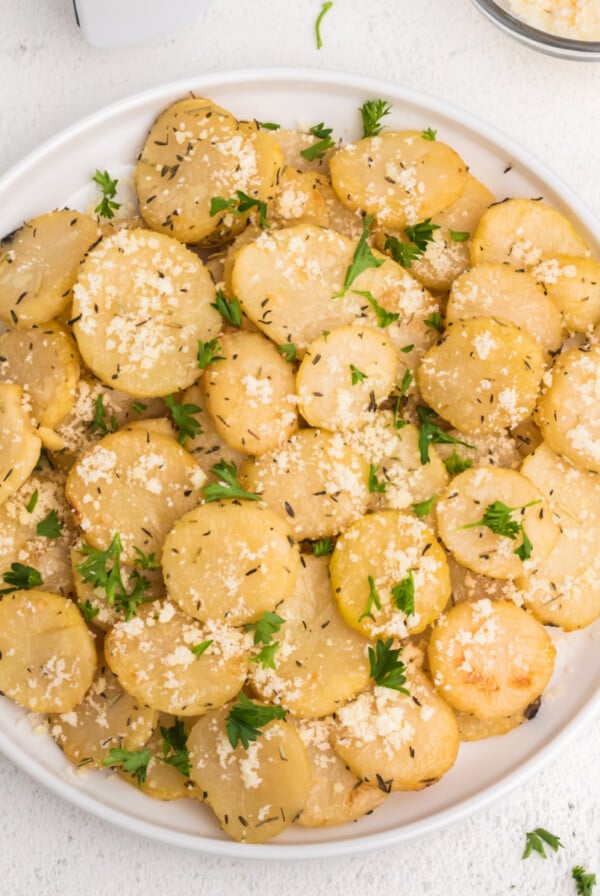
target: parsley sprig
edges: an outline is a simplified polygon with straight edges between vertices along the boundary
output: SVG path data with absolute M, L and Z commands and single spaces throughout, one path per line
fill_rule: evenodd
M 148 765 L 152 756 L 151 750 L 147 749 L 136 751 L 129 751 L 119 748 L 111 748 L 109 756 L 103 759 L 103 764 L 105 767 L 120 766 L 125 771 L 133 775 L 140 786 L 146 781 Z
M 10 587 L 0 590 L 0 594 L 9 594 L 17 590 L 31 590 L 40 587 L 43 583 L 41 575 L 37 569 L 23 564 L 19 562 L 13 562 L 10 569 L 2 574 L 2 580 Z
M 204 486 L 202 490 L 204 498 L 207 503 L 231 498 L 257 501 L 261 501 L 261 496 L 257 494 L 249 492 L 242 487 L 238 481 L 237 476 L 237 465 L 233 462 L 229 463 L 225 460 L 221 460 L 211 468 L 210 472 L 217 477 L 218 481 Z
M 586 873 L 582 866 L 579 865 L 572 868 L 572 876 L 576 886 L 577 896 L 592 896 L 592 891 L 596 883 L 596 875 L 593 873 Z
M 198 339 L 198 345 L 197 360 L 198 368 L 203 370 L 211 363 L 223 360 L 225 360 L 224 356 L 217 354 L 222 350 L 216 338 L 206 342 Z
M 44 518 L 37 523 L 36 528 L 36 535 L 52 539 L 57 539 L 61 537 L 63 528 L 62 524 L 59 520 L 56 509 L 52 509 Z
M 374 218 L 374 215 L 369 215 L 363 218 L 363 230 L 360 238 L 358 242 L 351 262 L 347 269 L 341 292 L 337 294 L 332 298 L 339 298 L 345 296 L 355 279 L 364 271 L 370 268 L 378 268 L 384 263 L 385 259 L 377 259 L 373 254 L 367 241 Z
M 544 858 L 547 857 L 545 852 L 544 843 L 556 852 L 558 849 L 564 847 L 559 838 L 546 830 L 542 828 L 537 828 L 532 831 L 526 833 L 526 847 L 521 859 L 527 859 L 534 850 Z
M 240 303 L 237 297 L 228 300 L 221 289 L 218 289 L 216 293 L 215 302 L 210 305 L 217 310 L 225 321 L 235 327 L 241 327 L 242 323 L 242 313 Z
M 256 208 L 258 215 L 258 222 L 260 227 L 264 228 L 268 228 L 267 213 L 267 207 L 265 202 L 253 197 L 249 196 L 241 190 L 236 190 L 236 196 L 229 198 L 217 196 L 211 197 L 209 214 L 212 218 L 222 212 L 228 212 L 236 216 L 244 216 Z
M 391 104 L 382 99 L 372 99 L 366 101 L 359 109 L 361 115 L 363 130 L 363 138 L 379 135 L 384 127 L 381 123 L 381 119 L 391 113 Z
M 262 643 L 267 645 L 272 642 L 274 634 L 278 633 L 281 627 L 284 623 L 285 619 L 276 613 L 269 611 L 265 611 L 257 622 L 253 623 L 249 623 L 245 625 L 245 630 L 254 632 L 253 639 L 255 645 Z
M 280 706 L 255 704 L 240 691 L 237 701 L 230 710 L 226 720 L 226 729 L 231 746 L 235 749 L 240 741 L 244 749 L 248 749 L 250 742 L 257 740 L 262 733 L 261 729 L 274 719 L 284 719 L 288 712 Z
M 199 420 L 194 415 L 202 412 L 202 408 L 195 404 L 191 403 L 178 403 L 172 394 L 165 396 L 165 403 L 171 412 L 172 421 L 178 432 L 178 442 L 183 445 L 187 437 L 194 438 L 198 435 L 202 434 L 203 430 Z
M 116 192 L 117 190 L 118 180 L 111 178 L 107 171 L 102 172 L 97 168 L 92 180 L 102 189 L 102 198 L 99 204 L 94 211 L 101 216 L 110 219 L 114 218 L 114 211 L 120 208 L 121 204 L 115 201 Z
M 325 128 L 323 121 L 318 124 L 313 126 L 309 130 L 310 134 L 317 138 L 317 142 L 300 151 L 300 155 L 308 161 L 312 161 L 322 159 L 326 152 L 335 146 L 335 141 L 331 139 L 332 128 Z
M 403 612 L 406 616 L 413 615 L 415 610 L 415 590 L 413 573 L 412 569 L 409 569 L 407 577 L 397 584 L 392 587 L 391 592 L 392 601 L 397 608 Z
M 474 446 L 455 438 L 442 430 L 433 421 L 439 418 L 435 411 L 424 405 L 418 405 L 416 409 L 420 423 L 419 428 L 419 436 L 418 443 L 419 447 L 421 464 L 424 465 L 430 462 L 429 453 L 429 446 L 434 443 L 437 444 L 457 444 L 472 450 L 476 450 Z
M 487 506 L 481 519 L 475 522 L 461 526 L 460 529 L 468 529 L 482 526 L 488 528 L 494 533 L 514 541 L 521 536 L 522 542 L 520 546 L 515 549 L 514 553 L 523 561 L 530 558 L 533 546 L 525 531 L 523 521 L 511 518 L 513 513 L 524 510 L 541 502 L 541 498 L 518 506 L 510 507 L 498 500 Z
M 406 666 L 399 658 L 403 648 L 392 648 L 393 639 L 389 638 L 385 641 L 378 639 L 374 649 L 369 646 L 368 651 L 371 678 L 380 686 L 396 690 L 409 696 L 409 691 L 403 686 L 406 682 Z
M 410 268 L 413 262 L 423 255 L 428 245 L 434 239 L 433 232 L 441 227 L 432 223 L 430 217 L 423 221 L 411 226 L 404 227 L 404 232 L 409 242 L 405 243 L 393 235 L 387 234 L 384 244 L 384 250 L 389 251 L 395 261 L 405 268 Z
M 84 583 L 105 589 L 108 604 L 116 610 L 123 613 L 127 622 L 136 614 L 138 605 L 154 601 L 154 597 L 146 595 L 151 583 L 135 568 L 130 576 L 133 583 L 132 591 L 128 591 L 123 581 L 121 570 L 121 562 L 122 544 L 118 531 L 113 537 L 112 542 L 106 550 L 95 549 L 84 542 L 79 550 L 85 555 L 85 559 L 76 567 Z
M 184 776 L 189 778 L 190 772 L 190 759 L 187 747 L 187 740 L 183 719 L 178 719 L 172 727 L 168 728 L 160 725 L 160 730 L 163 740 L 163 752 L 162 756 L 158 757 L 164 763 L 172 766 Z

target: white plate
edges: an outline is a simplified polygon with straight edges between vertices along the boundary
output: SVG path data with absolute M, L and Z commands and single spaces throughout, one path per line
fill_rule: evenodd
M 143 93 L 99 111 L 41 146 L 0 181 L 0 234 L 8 232 L 29 217 L 66 204 L 85 208 L 90 195 L 90 178 L 97 167 L 122 176 L 130 170 L 154 117 L 171 101 L 190 92 L 208 96 L 240 117 L 254 117 L 291 126 L 324 122 L 346 139 L 360 137 L 359 106 L 368 98 L 382 97 L 393 103 L 393 114 L 384 121 L 390 126 L 438 130 L 440 138 L 458 150 L 472 170 L 501 199 L 509 195 L 540 197 L 567 213 L 597 251 L 600 247 L 600 226 L 580 200 L 554 174 L 494 128 L 445 103 L 387 83 L 349 75 L 311 71 L 273 70 L 237 72 L 192 78 Z M 267 845 L 240 845 L 229 840 L 218 828 L 209 809 L 187 802 L 165 803 L 152 800 L 121 781 L 117 776 L 97 771 L 78 774 L 48 736 L 33 734 L 31 720 L 11 702 L 0 697 L 0 748 L 31 775 L 74 804 L 126 829 L 173 844 L 220 855 L 278 859 L 301 858 L 348 854 L 401 841 L 461 819 L 516 786 L 561 747 L 600 706 L 600 620 L 585 631 L 566 635 L 550 629 L 559 649 L 555 674 L 537 717 L 506 736 L 472 744 L 462 744 L 457 764 L 440 782 L 423 792 L 394 794 L 373 814 L 353 824 L 320 830 L 295 827 Z

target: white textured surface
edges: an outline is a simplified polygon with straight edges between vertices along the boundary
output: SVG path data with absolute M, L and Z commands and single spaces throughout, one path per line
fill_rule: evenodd
M 337 0 L 323 22 L 323 50 L 315 50 L 313 24 L 322 3 L 315 0 L 214 0 L 192 26 L 174 35 L 128 50 L 96 50 L 85 44 L 74 23 L 71 0 L 0 0 L 0 58 L 2 62 L 2 127 L 0 131 L 0 174 L 45 138 L 104 104 L 154 84 L 203 72 L 257 66 L 303 66 L 345 70 L 389 79 L 449 100 L 490 121 L 543 159 L 600 214 L 600 65 L 565 62 L 539 55 L 507 39 L 482 18 L 467 0 L 369 0 Z M 403 845 L 342 860 L 269 865 L 199 856 L 139 839 L 109 826 L 55 798 L 0 756 L 0 896 L 80 896 L 94 896 L 114 891 L 130 896 L 141 894 L 276 894 L 319 893 L 472 896 L 545 896 L 575 893 L 569 869 L 577 863 L 600 875 L 600 723 L 598 719 L 585 729 L 550 763 L 517 792 L 467 820 L 434 835 Z M 565 848 L 544 861 L 537 855 L 521 861 L 525 830 L 544 825 L 562 838 Z

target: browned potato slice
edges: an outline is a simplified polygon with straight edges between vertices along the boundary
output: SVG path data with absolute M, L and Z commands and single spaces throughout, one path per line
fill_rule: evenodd
M 74 287 L 73 316 L 75 322 L 73 328 L 80 352 L 88 367 L 104 382 L 137 397 L 165 395 L 191 385 L 198 377 L 198 341 L 209 341 L 221 329 L 221 316 L 211 305 L 215 298 L 215 290 L 210 275 L 196 255 L 171 237 L 139 229 L 118 231 L 87 255 Z
M 213 419 L 215 427 L 223 439 L 235 449 L 253 455 L 260 455 L 280 447 L 298 428 L 294 369 L 281 355 L 271 341 L 259 333 L 237 331 L 223 335 L 219 340 L 219 356 L 223 359 L 215 361 L 208 366 L 203 377 L 207 407 Z
M 34 432 L 30 417 L 26 410 L 22 387 L 18 385 L 0 383 L 0 505 L 20 488 L 30 475 L 37 463 L 42 443 L 38 435 Z
M 105 653 L 107 662 L 125 690 L 143 703 L 160 711 L 182 716 L 200 715 L 209 709 L 223 705 L 238 693 L 246 677 L 248 661 L 245 636 L 240 631 L 223 625 L 203 626 L 166 600 L 159 603 L 142 606 L 131 620 L 116 623 L 105 637 Z
M 454 714 L 450 708 L 436 692 L 426 675 L 417 669 L 409 671 L 407 686 L 408 694 L 378 686 L 368 689 L 338 711 L 333 734 L 333 747 L 358 778 L 372 785 L 377 785 L 386 793 L 401 790 L 420 790 L 436 781 L 446 773 L 455 762 L 459 746 L 458 730 Z
M 185 612 L 199 620 L 239 625 L 257 621 L 264 612 L 273 610 L 279 601 L 284 600 L 293 592 L 300 565 L 300 556 L 288 525 L 277 513 L 249 501 L 202 504 L 180 518 L 165 538 L 162 556 L 164 575 L 169 595 Z
M 243 229 L 249 215 L 234 216 L 229 212 L 211 215 L 212 197 L 236 198 L 236 190 L 263 201 L 268 199 L 283 159 L 279 146 L 269 134 L 259 131 L 256 123 L 239 122 L 228 112 L 204 98 L 190 98 L 177 101 L 162 112 L 153 125 L 144 144 L 135 174 L 136 187 L 142 215 L 152 230 L 168 234 L 188 243 L 223 241 Z
M 312 781 L 308 798 L 297 824 L 306 827 L 319 827 L 347 823 L 372 812 L 385 800 L 386 792 L 381 787 L 363 782 L 348 769 L 346 765 L 334 750 L 330 742 L 332 719 L 306 720 L 297 722 L 297 729 L 305 746 L 312 769 Z
M 363 517 L 347 527 L 338 540 L 330 562 L 332 589 L 341 614 L 348 624 L 370 638 L 381 636 L 404 638 L 409 634 L 421 632 L 437 617 L 446 604 L 450 595 L 449 571 L 444 552 L 434 534 L 426 524 L 410 515 L 391 510 L 375 512 Z M 410 592 L 411 601 L 403 598 L 406 591 Z
M 492 205 L 482 216 L 472 240 L 471 251 L 471 261 L 473 265 L 486 262 L 507 263 L 518 269 L 527 269 L 538 264 L 541 260 L 552 258 L 559 254 L 581 256 L 589 254 L 589 248 L 571 223 L 559 212 L 539 200 L 516 198 Z
M 555 305 L 544 289 L 530 273 L 518 271 L 505 264 L 491 263 L 482 263 L 469 270 L 453 282 L 446 311 L 446 323 L 484 316 L 509 321 L 528 333 L 537 343 L 544 353 L 553 352 L 560 348 L 562 341 L 561 318 Z
M 460 740 L 464 742 L 476 741 L 506 734 L 527 721 L 535 717 L 540 705 L 540 697 L 523 710 L 508 716 L 491 719 L 482 719 L 470 714 L 457 711 L 456 716 Z
M 240 481 L 248 491 L 260 494 L 266 505 L 286 519 L 297 541 L 335 535 L 364 513 L 369 503 L 368 479 L 370 466 L 346 444 L 341 434 L 334 434 L 312 429 L 299 430 L 281 449 L 244 463 L 240 472 Z
M 93 639 L 78 609 L 72 601 L 58 594 L 37 590 L 27 590 L 5 594 L 0 601 L 0 691 L 29 710 L 42 713 L 69 712 L 78 704 L 92 683 L 97 663 Z
M 80 369 L 79 354 L 72 338 L 56 323 L 50 322 L 39 327 L 11 330 L 0 336 L 0 381 L 6 383 L 16 383 L 22 386 L 31 404 L 32 417 L 42 426 L 53 429 L 63 420 L 73 407 Z
M 283 720 L 271 721 L 263 728 L 257 740 L 250 742 L 247 750 L 240 743 L 234 750 L 227 735 L 226 722 L 231 707 L 226 707 L 215 712 L 208 713 L 195 724 L 188 738 L 192 779 L 205 793 L 206 802 L 210 805 L 223 829 L 235 840 L 260 844 L 278 835 L 299 817 L 308 797 L 312 777 L 310 764 L 302 741 L 293 724 Z
M 560 626 L 569 631 L 589 625 L 600 615 L 600 556 L 598 552 L 598 542 L 600 535 L 600 485 L 598 476 L 575 468 L 566 460 L 557 455 L 543 442 L 531 456 L 525 460 L 522 471 L 545 495 L 560 530 L 558 541 L 546 560 L 517 580 L 521 598 L 525 604 L 541 622 Z
M 398 375 L 399 363 L 395 350 L 380 330 L 355 325 L 335 329 L 313 341 L 308 347 L 297 374 L 296 385 L 300 410 L 303 417 L 311 426 L 334 430 L 345 430 L 362 424 L 368 421 L 373 412 L 373 407 L 392 392 Z
M 489 433 L 516 425 L 530 415 L 536 403 L 544 370 L 544 362 L 540 348 L 529 335 L 511 323 L 481 316 L 480 318 L 453 323 L 424 357 L 418 370 L 417 381 L 425 401 L 441 416 L 457 428 L 467 433 Z
M 595 258 L 559 254 L 548 260 L 540 262 L 530 273 L 541 283 L 559 312 L 566 328 L 571 331 L 584 333 L 600 321 L 600 264 Z
M 316 226 L 325 227 L 329 226 L 329 214 L 326 200 L 320 187 L 320 180 L 314 173 L 307 171 L 299 171 L 287 166 L 280 175 L 277 190 L 269 207 L 269 217 L 273 225 L 286 226 L 292 226 L 298 224 L 312 224 Z
M 571 349 L 560 355 L 553 367 L 549 378 L 550 384 L 538 404 L 535 419 L 544 439 L 554 451 L 565 456 L 580 469 L 600 472 L 600 416 L 598 412 L 598 397 L 600 393 L 600 346 L 585 346 Z
M 528 612 L 507 601 L 492 601 L 485 598 L 472 603 L 465 602 L 456 605 L 441 617 L 433 630 L 428 650 L 430 668 L 434 683 L 444 698 L 455 708 L 483 719 L 502 717 L 523 711 L 540 696 L 550 680 L 554 666 L 555 649 L 543 626 Z
M 63 751 L 74 764 L 80 766 L 88 764 L 103 767 L 103 760 L 108 757 L 112 748 L 120 748 L 131 751 L 138 750 L 149 740 L 157 723 L 158 713 L 154 710 L 144 706 L 123 690 L 115 676 L 107 666 L 100 649 L 98 659 L 98 667 L 92 683 L 82 700 L 68 712 L 50 715 L 50 732 Z
M 146 552 L 160 554 L 164 537 L 179 517 L 199 502 L 205 475 L 193 458 L 172 438 L 139 430 L 124 430 L 107 436 L 77 459 L 68 475 L 65 490 L 66 497 L 74 510 L 87 542 L 97 549 L 107 549 L 117 531 L 121 535 L 124 562 L 132 563 L 136 560 L 135 546 Z
M 250 684 L 259 696 L 267 702 L 282 704 L 298 718 L 317 718 L 333 712 L 348 699 L 354 696 L 368 684 L 370 673 L 367 651 L 367 641 L 343 621 L 332 595 L 328 569 L 328 557 L 316 558 L 311 555 L 303 555 L 301 568 L 294 593 L 277 606 L 277 613 L 284 621 L 279 632 L 274 636 L 278 645 L 273 656 L 274 669 L 267 663 L 253 661 L 251 665 Z
M 0 575 L 10 569 L 12 563 L 18 562 L 36 569 L 40 573 L 44 588 L 65 595 L 70 595 L 73 590 L 73 579 L 70 566 L 69 548 L 75 536 L 75 528 L 70 509 L 66 502 L 61 484 L 40 475 L 33 474 L 14 495 L 0 506 Z
M 466 166 L 457 153 L 441 141 L 425 140 L 419 131 L 388 132 L 375 137 L 364 138 L 337 151 L 330 161 L 332 184 L 340 200 L 351 209 L 360 209 L 377 216 L 378 223 L 388 228 L 400 228 L 431 217 L 452 205 L 464 191 L 466 184 Z
M 65 208 L 32 219 L 0 242 L 0 319 L 10 325 L 27 327 L 45 323 L 63 310 L 70 303 L 70 291 L 76 278 L 80 263 L 92 246 L 99 240 L 101 233 L 97 221 L 91 217 Z
M 494 578 L 507 579 L 522 575 L 524 569 L 530 570 L 547 557 L 556 542 L 559 533 L 543 494 L 529 479 L 515 471 L 490 466 L 468 469 L 454 478 L 435 506 L 439 532 L 446 546 L 461 564 L 478 573 Z M 499 534 L 482 522 L 486 513 L 497 501 L 513 511 L 507 516 L 510 523 L 519 525 L 520 529 L 510 535 Z M 530 557 L 522 561 L 516 551 L 522 548 L 526 534 L 530 543 Z

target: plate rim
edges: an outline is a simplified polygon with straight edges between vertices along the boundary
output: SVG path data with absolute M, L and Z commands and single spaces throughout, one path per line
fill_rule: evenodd
M 568 719 L 551 739 L 540 743 L 524 762 L 485 789 L 427 817 L 388 830 L 320 843 L 288 843 L 246 844 L 185 833 L 128 815 L 123 811 L 102 803 L 46 769 L 42 762 L 22 751 L 14 751 L 15 743 L 0 729 L 0 750 L 8 759 L 57 796 L 101 819 L 130 832 L 156 841 L 202 853 L 232 858 L 286 860 L 333 858 L 393 845 L 442 829 L 501 799 L 548 763 L 596 714 L 600 706 L 600 689 Z M 150 102 L 159 110 L 161 101 L 179 93 L 248 84 L 296 84 L 359 90 L 417 105 L 425 106 L 433 113 L 448 118 L 461 127 L 478 134 L 532 170 L 554 190 L 596 240 L 600 240 L 600 221 L 575 191 L 554 170 L 525 147 L 492 124 L 454 103 L 388 80 L 330 69 L 264 68 L 245 68 L 187 76 L 129 94 L 77 120 L 48 138 L 0 176 L 0 197 L 63 144 L 110 119 Z

